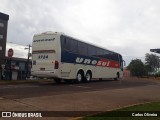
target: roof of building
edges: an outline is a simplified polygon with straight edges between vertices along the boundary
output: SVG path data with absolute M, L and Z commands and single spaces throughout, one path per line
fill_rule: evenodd
M 24 62 L 27 62 L 27 59 L 25 58 L 21 58 L 13 57 L 12 60 Z M 10 58 L 6 56 L 5 59 L 10 60 Z M 31 61 L 31 59 L 28 60 Z
M 9 15 L 5 14 L 0 12 L 0 19 L 8 21 L 9 19 Z
M 151 52 L 159 53 L 160 55 L 160 49 L 150 49 Z

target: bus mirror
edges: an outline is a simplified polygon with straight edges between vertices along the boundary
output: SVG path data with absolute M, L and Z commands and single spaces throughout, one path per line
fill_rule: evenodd
M 123 71 L 123 68 L 120 69 Z
M 123 66 L 126 66 L 126 63 L 123 59 Z

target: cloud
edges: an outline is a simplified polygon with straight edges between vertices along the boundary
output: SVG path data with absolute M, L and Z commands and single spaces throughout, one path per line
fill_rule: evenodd
M 8 42 L 6 45 L 6 56 L 8 56 L 8 51 L 11 47 L 13 50 L 13 57 L 22 58 L 23 58 L 27 59 L 28 55 L 27 57 L 28 53 L 28 50 L 24 48 L 28 48 L 28 46 L 21 45 L 17 44 L 11 43 Z
M 150 48 L 159 48 L 160 46 L 159 40 L 160 36 L 159 32 L 160 30 L 160 0 L 133 0 L 70 0 L 26 0 L 15 0 L 11 4 L 10 0 L 1 0 L 0 11 L 9 14 L 10 18 L 8 28 L 8 41 L 20 44 L 27 45 L 32 43 L 32 38 L 34 34 L 43 32 L 48 31 L 56 31 L 61 32 L 79 39 L 93 43 L 99 46 L 105 47 L 115 51 L 121 53 L 128 62 L 129 64 L 129 59 L 133 59 L 137 57 L 144 58 L 145 53 L 149 52 Z

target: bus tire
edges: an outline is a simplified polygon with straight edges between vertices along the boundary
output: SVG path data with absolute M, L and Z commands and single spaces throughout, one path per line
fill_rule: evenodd
M 61 79 L 57 78 L 54 78 L 54 80 L 56 84 L 60 84 L 61 83 Z
M 119 80 L 120 78 L 120 76 L 119 71 L 116 76 L 117 77 L 113 79 L 115 80 Z
M 79 71 L 77 74 L 76 79 L 76 83 L 78 83 L 82 82 L 82 81 L 84 77 L 84 75 L 82 71 Z
M 85 82 L 90 82 L 92 78 L 92 75 L 90 71 L 89 70 L 86 74 L 85 78 Z

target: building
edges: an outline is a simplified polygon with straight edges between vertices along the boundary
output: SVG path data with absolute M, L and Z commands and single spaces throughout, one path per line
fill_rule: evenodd
M 150 51 L 156 53 L 160 54 L 160 49 L 150 49 Z
M 27 75 L 26 77 L 26 73 L 27 71 L 26 70 L 28 65 L 28 73 L 29 71 L 28 75 L 30 76 L 31 67 L 32 65 L 31 66 L 31 61 L 30 59 L 28 64 L 28 60 L 23 58 L 17 58 L 13 57 L 10 61 L 10 58 L 9 57 L 5 57 L 5 62 L 6 60 L 5 66 L 5 70 L 3 72 L 4 80 L 10 80 L 10 64 L 11 64 L 11 73 L 12 71 L 11 75 L 12 77 L 11 79 L 14 80 L 22 80 L 26 79 Z
M 2 68 L 2 77 L 3 75 L 2 79 L 6 80 L 10 80 L 12 77 L 12 80 L 24 80 L 26 78 L 27 72 L 27 65 L 28 67 L 28 75 L 30 75 L 31 67 L 31 60 L 28 61 L 27 56 L 28 58 L 28 49 L 24 49 L 29 47 L 27 46 L 21 45 L 13 43 L 7 42 L 6 45 L 6 54 L 4 59 L 5 63 L 3 65 L 5 66 L 3 70 Z M 8 53 L 7 51 L 11 48 L 12 48 L 14 52 L 12 59 L 9 58 L 7 54 Z M 11 67 L 11 71 L 10 73 L 10 69 Z
M 126 77 L 130 77 L 131 75 L 131 74 L 130 70 L 129 70 L 125 67 L 123 71 L 123 76 Z
M 5 14 L 0 12 L 0 73 L 3 72 L 2 71 L 2 66 L 1 68 L 2 64 L 6 63 L 5 62 L 5 60 L 4 57 L 5 59 L 6 46 L 7 33 L 7 29 L 8 25 L 9 15 Z M 0 79 L 1 77 L 1 73 L 0 75 Z
M 14 77 L 16 73 L 16 77 L 13 78 L 16 79 L 24 79 L 26 78 L 26 74 L 27 72 L 30 73 L 31 65 L 31 61 L 27 59 L 28 55 L 28 51 L 25 50 L 25 49 L 27 46 L 20 45 L 12 43 L 7 43 L 7 29 L 8 25 L 9 15 L 5 14 L 0 12 L 0 79 L 10 79 L 14 74 Z M 14 54 L 12 59 L 8 58 L 8 49 L 10 49 L 11 47 L 14 51 Z

